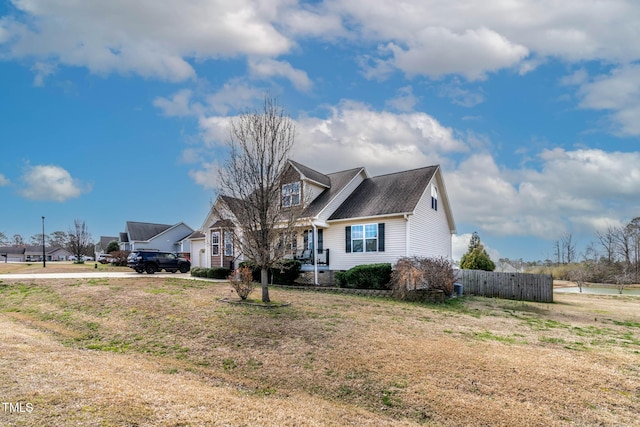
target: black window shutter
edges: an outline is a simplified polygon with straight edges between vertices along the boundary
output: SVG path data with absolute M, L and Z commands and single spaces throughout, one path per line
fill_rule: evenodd
M 317 248 L 318 252 L 322 251 L 323 249 L 323 229 L 318 229 L 317 232 L 317 240 L 318 240 L 317 244 Z
M 383 223 L 379 223 L 378 226 L 378 251 L 380 252 L 384 252 L 385 248 L 385 224 Z
M 309 249 L 309 241 L 308 234 L 309 234 L 308 230 L 305 230 L 303 233 L 303 250 L 305 250 Z
M 351 251 L 351 226 L 346 226 L 345 229 L 345 249 L 346 253 L 350 253 Z

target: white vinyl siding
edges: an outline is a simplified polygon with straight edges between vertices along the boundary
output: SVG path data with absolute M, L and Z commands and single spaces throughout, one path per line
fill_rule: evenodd
M 423 193 L 414 211 L 414 214 L 409 216 L 409 242 L 408 246 L 409 256 L 433 257 L 445 257 L 451 260 L 452 252 L 452 237 L 444 206 L 438 206 L 437 210 L 432 208 L 432 182 Z
M 192 267 L 208 267 L 207 260 L 205 255 L 206 251 L 206 243 L 204 238 L 195 240 L 191 240 L 191 261 Z
M 179 223 L 146 241 L 134 241 L 130 242 L 133 250 L 153 249 L 155 250 L 169 252 L 178 252 L 180 249 L 179 241 L 183 239 L 187 235 L 188 235 L 194 231 L 184 223 Z
M 303 190 L 304 204 L 307 205 L 320 195 L 327 187 L 320 186 L 309 182 L 303 182 Z
M 325 222 L 333 213 L 347 198 L 365 179 L 365 174 L 364 169 L 354 177 L 340 192 L 334 199 L 330 201 L 324 209 L 320 212 L 318 216 L 318 220 Z
M 405 226 L 406 220 L 402 217 L 380 217 L 366 220 L 332 222 L 330 227 L 324 230 L 324 247 L 330 249 L 330 266 L 331 270 L 347 270 L 357 265 L 379 263 L 395 263 L 399 257 L 404 256 L 406 248 L 405 243 Z M 345 245 L 345 226 L 368 224 L 377 224 L 384 223 L 385 225 L 384 252 L 373 252 L 347 253 Z

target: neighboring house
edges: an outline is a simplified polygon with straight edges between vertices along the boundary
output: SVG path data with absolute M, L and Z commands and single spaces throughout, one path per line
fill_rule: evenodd
M 321 173 L 291 160 L 282 178 L 282 207 L 301 205 L 305 207 L 295 243 L 291 249 L 291 256 L 303 261 L 303 271 L 313 271 L 313 283 L 331 282 L 335 271 L 347 270 L 357 265 L 376 263 L 395 263 L 401 256 L 444 257 L 451 260 L 452 236 L 455 232 L 455 225 L 440 166 L 432 166 L 373 177 L 369 176 L 363 167 L 327 174 Z M 237 224 L 237 208 L 240 201 L 226 196 L 219 196 L 203 223 L 200 233 L 192 237 L 192 263 L 196 258 L 202 267 L 216 266 L 235 267 L 244 257 L 234 248 L 232 236 Z
M 43 251 L 42 246 L 11 246 L 9 247 L 0 247 L 0 262 L 41 262 L 43 257 Z M 45 253 L 46 261 L 61 261 L 68 260 L 72 253 L 65 249 L 60 247 L 45 247 Z
M 524 268 L 520 267 L 521 268 L 518 268 L 511 263 L 506 261 L 501 260 L 495 263 L 496 267 L 494 271 L 496 272 L 515 273 L 520 273 L 524 272 Z
M 112 241 L 116 241 L 117 242 L 119 241 L 119 237 L 104 236 L 101 236 L 98 243 L 95 246 L 94 253 L 95 251 L 95 259 L 97 259 L 98 255 L 105 253 L 108 246 Z
M 0 262 L 25 262 L 25 246 L 8 246 L 6 247 L 0 247 Z
M 132 251 L 145 249 L 172 252 L 177 252 L 190 253 L 190 243 L 187 237 L 191 235 L 194 230 L 182 222 L 174 225 L 147 223 L 141 222 L 126 221 L 125 231 L 120 233 L 119 244 L 121 250 Z
M 73 256 L 72 252 L 64 248 L 60 247 L 51 248 L 46 251 L 47 261 L 60 261 L 69 260 L 71 256 Z

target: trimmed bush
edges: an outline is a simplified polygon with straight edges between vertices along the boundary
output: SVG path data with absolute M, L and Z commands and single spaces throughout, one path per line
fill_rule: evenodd
M 292 285 L 296 281 L 299 276 L 301 269 L 302 264 L 300 261 L 291 259 L 281 260 L 276 266 L 275 264 L 272 268 L 270 274 L 273 274 L 273 282 L 278 284 L 285 285 Z
M 217 279 L 227 279 L 231 272 L 231 270 L 227 268 L 223 267 L 214 267 L 209 269 L 207 276 L 208 278 Z
M 217 279 L 227 279 L 231 271 L 228 269 L 223 267 L 203 268 L 195 267 L 191 269 L 191 275 L 194 277 L 199 277 Z
M 292 285 L 299 276 L 302 264 L 299 260 L 286 259 L 280 261 L 270 269 L 268 271 L 270 282 L 282 285 Z M 240 263 L 239 267 L 248 267 L 252 270 L 253 280 L 259 283 L 261 282 L 261 269 L 251 261 L 245 261 Z
M 390 289 L 390 284 L 392 268 L 390 263 L 381 263 L 375 264 L 360 265 L 352 268 L 344 272 L 340 272 L 336 273 L 335 278 L 340 287 L 364 289 Z

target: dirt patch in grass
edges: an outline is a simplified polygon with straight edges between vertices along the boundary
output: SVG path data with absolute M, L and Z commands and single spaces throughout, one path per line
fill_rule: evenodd
M 554 304 L 525 303 L 485 298 L 463 298 L 444 305 L 427 305 L 345 295 L 307 293 L 284 289 L 271 289 L 272 300 L 292 302 L 291 306 L 268 310 L 220 303 L 219 299 L 235 297 L 227 284 L 144 276 L 134 279 L 33 281 L 28 283 L 0 282 L 0 395 L 5 401 L 30 402 L 34 408 L 31 413 L 0 413 L 0 424 L 17 425 L 315 425 L 580 425 L 634 425 L 640 405 L 640 298 L 569 294 L 557 295 Z

